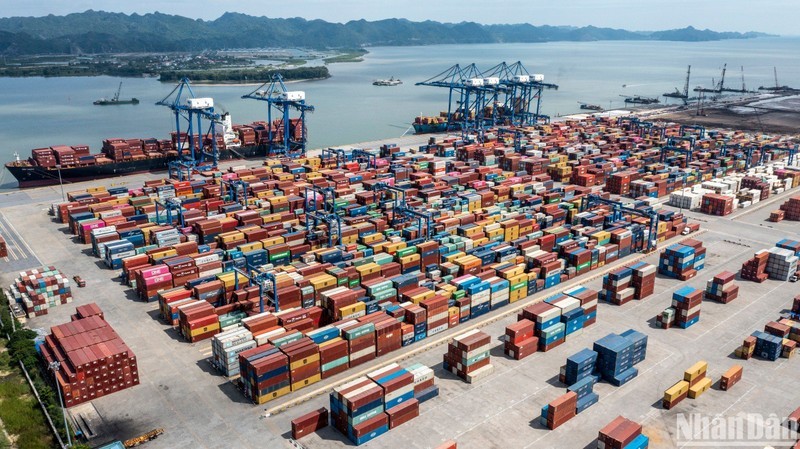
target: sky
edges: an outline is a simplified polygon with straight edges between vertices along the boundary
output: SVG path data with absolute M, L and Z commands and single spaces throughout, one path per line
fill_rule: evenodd
M 265 0 L 36 0 L 0 0 L 0 16 L 41 16 L 50 14 L 61 15 L 89 9 L 142 14 L 156 11 L 194 18 L 215 19 L 228 10 L 257 16 L 280 17 L 299 17 L 337 22 L 361 19 L 373 20 L 389 18 L 404 18 L 415 21 L 430 20 L 445 22 L 472 21 L 487 24 L 527 22 L 536 25 L 561 25 L 611 27 L 632 30 L 660 30 L 686 27 L 707 28 L 717 31 L 758 31 L 784 35 L 798 35 L 797 20 L 800 15 L 800 0 L 512 0 L 295 0 L 287 1 Z

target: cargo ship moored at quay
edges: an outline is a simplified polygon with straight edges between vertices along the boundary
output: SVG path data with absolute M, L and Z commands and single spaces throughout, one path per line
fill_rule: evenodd
M 31 158 L 14 160 L 5 164 L 5 168 L 17 179 L 20 188 L 36 187 L 122 176 L 140 173 L 166 171 L 170 162 L 182 158 L 176 148 L 177 134 L 172 132 L 172 138 L 167 140 L 147 139 L 104 139 L 102 152 L 91 154 L 87 145 L 71 146 L 61 145 L 31 150 Z M 222 119 L 222 134 L 216 134 L 219 161 L 235 159 L 255 159 L 267 157 L 270 145 L 268 139 L 270 125 L 264 122 L 258 122 L 248 125 L 231 125 L 230 116 L 226 114 Z M 282 140 L 282 124 L 272 122 L 273 140 Z M 301 135 L 303 123 L 293 119 L 290 127 L 297 136 Z M 188 147 L 184 146 L 184 153 L 188 153 Z M 187 140 L 183 134 L 180 141 Z M 207 147 L 209 138 L 205 138 Z

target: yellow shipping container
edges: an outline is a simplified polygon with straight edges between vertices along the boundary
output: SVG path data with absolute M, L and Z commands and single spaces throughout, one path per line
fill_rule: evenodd
M 318 292 L 325 288 L 334 287 L 337 285 L 337 279 L 331 275 L 325 274 L 321 274 L 309 279 L 309 281 L 314 288 L 314 290 Z
M 712 380 L 707 377 L 698 381 L 695 385 L 690 387 L 688 393 L 688 397 L 692 399 L 696 399 L 710 388 L 712 384 Z
M 671 387 L 664 391 L 664 401 L 671 402 L 680 396 L 688 392 L 689 390 L 689 382 L 685 381 L 679 381 Z
M 318 362 L 320 359 L 319 353 L 312 355 L 303 359 L 290 363 L 290 371 L 304 366 L 314 362 Z
M 287 386 L 285 387 L 265 395 L 260 395 L 254 400 L 259 404 L 263 404 L 267 402 L 278 398 L 291 392 L 291 386 Z
M 699 361 L 691 367 L 684 372 L 684 381 L 691 382 L 698 378 L 703 376 L 707 371 L 707 362 L 703 361 Z
M 259 249 L 263 249 L 263 245 L 261 241 L 255 241 L 257 242 L 252 242 L 239 245 L 238 247 L 241 251 L 246 252 L 255 250 Z
M 192 330 L 188 330 L 191 337 L 193 337 L 199 335 L 216 330 L 220 329 L 220 325 L 218 322 L 213 324 Z
M 358 302 L 358 303 L 346 306 L 340 307 L 339 312 L 342 317 L 345 318 L 361 313 L 365 313 L 366 309 L 366 304 L 362 302 Z

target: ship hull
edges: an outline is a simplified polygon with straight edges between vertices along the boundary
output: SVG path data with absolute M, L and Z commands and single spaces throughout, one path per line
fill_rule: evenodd
M 127 161 L 80 167 L 69 167 L 60 169 L 60 178 L 62 183 L 70 183 L 94 180 L 142 173 L 166 171 L 169 162 L 175 158 L 153 158 L 134 161 Z M 38 166 L 26 166 L 6 165 L 7 170 L 17 179 L 20 188 L 38 187 L 59 184 L 59 170 L 54 168 L 50 169 Z M 266 156 L 266 146 L 249 146 L 233 149 L 220 150 L 220 161 L 236 159 L 249 159 L 262 158 Z

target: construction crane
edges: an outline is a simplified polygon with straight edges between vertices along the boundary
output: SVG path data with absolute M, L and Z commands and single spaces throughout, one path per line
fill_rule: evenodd
M 305 155 L 307 140 L 307 131 L 305 118 L 306 112 L 314 112 L 314 106 L 306 104 L 304 91 L 289 91 L 284 83 L 281 75 L 277 73 L 272 75 L 271 80 L 263 84 L 250 93 L 246 94 L 242 98 L 268 102 L 267 114 L 268 118 L 268 155 L 285 155 L 291 157 L 301 157 Z M 279 117 L 277 122 L 281 132 L 273 125 L 273 108 Z M 295 119 L 290 118 L 293 110 L 298 112 L 299 116 Z
M 800 89 L 790 87 L 786 85 L 781 86 L 778 81 L 777 71 L 777 67 L 773 67 L 774 75 L 775 87 L 769 87 L 761 86 L 757 89 L 770 92 L 779 93 L 793 94 L 800 93 Z
M 712 79 L 713 88 L 706 88 L 698 86 L 693 90 L 696 92 L 702 92 L 711 93 L 715 94 L 713 100 L 718 99 L 721 94 L 725 89 L 724 84 L 727 67 L 727 64 L 724 64 L 722 70 L 721 78 L 719 83 L 714 84 Z
M 723 88 L 722 90 L 726 92 L 740 93 L 744 94 L 745 93 L 752 93 L 752 91 L 748 91 L 746 87 L 744 76 L 744 70 L 742 65 L 741 67 L 741 75 L 742 85 L 740 89 L 730 88 Z
M 170 177 L 182 180 L 189 179 L 194 171 L 216 169 L 219 158 L 219 152 L 217 146 L 216 124 L 222 117 L 214 111 L 214 103 L 213 98 L 199 98 L 195 96 L 188 78 L 184 77 L 170 93 L 155 105 L 170 107 L 175 116 L 176 140 L 176 148 L 180 155 L 178 159 L 169 163 L 168 168 Z M 182 137 L 182 122 L 186 122 L 186 141 Z M 204 118 L 208 123 L 207 131 L 203 134 L 203 122 Z M 182 155 L 188 143 L 189 155 Z M 210 151 L 206 149 L 205 139 L 209 141 Z
M 658 217 L 657 212 L 648 207 L 647 209 L 638 209 L 629 207 L 622 202 L 604 198 L 597 194 L 588 194 L 582 198 L 580 211 L 583 212 L 588 210 L 597 205 L 604 205 L 611 206 L 612 210 L 612 214 L 605 219 L 610 223 L 615 223 L 621 221 L 624 214 L 635 215 L 649 219 L 649 238 L 645 241 L 644 233 L 642 228 L 634 226 L 632 230 L 633 234 L 633 247 L 641 251 L 646 245 L 646 252 L 650 252 L 656 249 L 657 245 Z
M 663 94 L 664 97 L 675 98 L 683 100 L 684 105 L 688 104 L 689 94 L 689 88 L 691 69 L 691 65 L 689 65 L 687 69 L 687 73 L 683 91 L 680 91 L 676 86 L 675 92 L 671 92 Z

